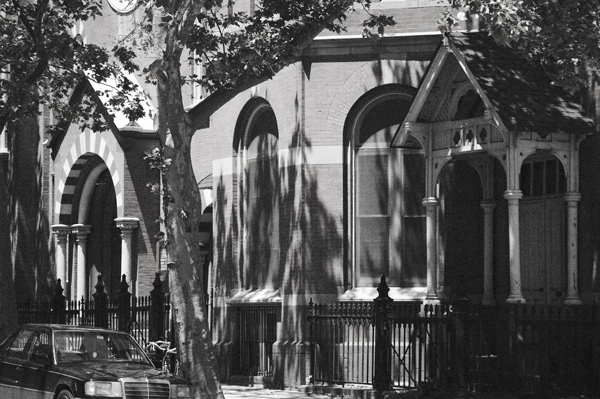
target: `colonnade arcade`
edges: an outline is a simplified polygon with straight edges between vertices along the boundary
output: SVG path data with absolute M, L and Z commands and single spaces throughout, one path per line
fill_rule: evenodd
M 55 261 L 56 267 L 56 276 L 67 290 L 71 293 L 71 299 L 78 300 L 88 298 L 90 290 L 90 282 L 96 282 L 98 273 L 91 273 L 91 267 L 87 264 L 88 238 L 93 226 L 85 224 L 74 224 L 70 225 L 56 224 L 51 227 L 56 239 Z M 124 217 L 114 219 L 116 228 L 120 230 L 121 243 L 120 260 L 120 276 L 125 276 L 127 282 L 131 285 L 132 277 L 135 282 L 135 276 L 132 275 L 133 266 L 132 247 L 132 238 L 139 225 L 139 219 Z M 74 237 L 73 253 L 75 256 L 69 257 L 69 237 Z M 69 268 L 69 258 L 71 258 L 73 263 Z
M 581 304 L 578 288 L 578 263 L 577 259 L 578 241 L 577 231 L 578 219 L 578 204 L 581 198 L 578 188 L 578 147 L 582 137 L 575 135 L 564 135 L 558 134 L 542 139 L 538 134 L 511 134 L 500 130 L 487 115 L 481 118 L 438 125 L 407 123 L 404 129 L 410 129 L 410 134 L 426 145 L 426 197 L 423 202 L 426 209 L 427 259 L 427 300 L 437 300 L 444 295 L 444 271 L 439 254 L 439 179 L 445 165 L 459 159 L 471 165 L 479 174 L 482 184 L 483 198 L 480 204 L 483 211 L 483 286 L 482 304 L 491 304 L 495 303 L 494 282 L 494 238 L 499 233 L 494 231 L 494 215 L 498 202 L 494 190 L 494 165 L 502 165 L 507 178 L 507 188 L 502 197 L 508 201 L 509 275 L 510 293 L 506 301 L 510 303 L 526 302 L 522 290 L 522 247 L 523 239 L 520 235 L 523 228 L 520 219 L 520 204 L 523 198 L 519 176 L 525 160 L 532 157 L 549 156 L 558 160 L 566 175 L 566 192 L 563 196 L 566 209 L 566 227 L 564 247 L 566 251 L 566 296 L 562 302 L 566 304 Z M 443 141 L 453 143 L 453 146 L 439 146 Z

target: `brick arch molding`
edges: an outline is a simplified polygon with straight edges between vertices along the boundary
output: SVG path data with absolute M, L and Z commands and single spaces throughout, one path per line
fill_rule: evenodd
M 380 75 L 374 72 L 374 66 L 381 67 L 373 62 L 366 62 L 359 67 L 352 73 L 336 91 L 328 111 L 326 123 L 326 131 L 331 132 L 339 131 L 343 128 L 350 110 L 359 99 L 361 97 L 372 89 L 389 84 L 398 84 L 409 87 L 415 88 L 415 93 L 420 78 L 421 70 L 416 75 L 408 72 L 412 65 L 404 61 L 396 61 L 388 60 L 385 66 L 388 71 L 398 70 L 395 72 L 383 73 Z
M 115 159 L 106 141 L 98 134 L 86 129 L 77 139 L 71 147 L 62 168 L 63 173 L 58 183 L 56 210 L 59 223 L 68 225 L 79 221 L 72 220 L 72 211 L 75 198 L 74 193 L 81 171 L 84 167 L 93 157 L 97 156 L 101 158 L 110 172 L 115 191 L 117 207 L 117 217 L 122 217 L 124 213 L 124 196 L 121 178 Z

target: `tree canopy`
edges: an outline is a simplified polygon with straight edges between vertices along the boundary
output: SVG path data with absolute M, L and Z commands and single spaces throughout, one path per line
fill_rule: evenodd
M 55 121 L 49 132 L 57 132 L 73 123 L 97 131 L 110 129 L 111 112 L 121 111 L 133 121 L 143 115 L 145 97 L 133 95 L 136 87 L 122 71 L 133 73 L 139 69 L 135 53 L 142 50 L 154 60 L 145 72 L 148 82 L 156 84 L 158 112 L 155 127 L 160 147 L 148 154 L 151 167 L 159 168 L 163 176 L 164 218 L 168 250 L 173 260 L 169 270 L 169 286 L 176 319 L 176 330 L 183 373 L 192 379 L 195 398 L 222 397 L 215 373 L 215 360 L 206 315 L 201 268 L 202 259 L 197 230 L 201 206 L 199 194 L 191 163 L 191 140 L 198 122 L 185 110 L 182 89 L 184 83 L 193 81 L 205 87 L 211 100 L 202 103 L 223 104 L 228 98 L 271 77 L 285 66 L 297 61 L 303 50 L 318 33 L 327 28 L 339 32 L 347 12 L 352 10 L 353 2 L 348 0 L 266 0 L 249 13 L 235 12 L 231 3 L 223 3 L 219 0 L 140 0 L 137 5 L 145 11 L 145 18 L 122 40 L 109 48 L 87 43 L 73 32 L 73 26 L 102 15 L 102 3 L 98 0 L 0 0 L 0 129 L 7 127 L 8 139 L 19 129 L 10 129 L 37 116 L 41 105 L 51 108 Z M 368 12 L 364 23 L 365 33 L 380 32 L 394 19 L 368 13 L 371 0 L 361 0 L 357 5 Z M 182 75 L 182 64 L 187 61 L 205 65 L 203 75 Z
M 236 94 L 270 78 L 284 67 L 298 60 L 306 46 L 324 29 L 341 32 L 346 15 L 356 6 L 367 10 L 364 35 L 373 38 L 394 22 L 390 16 L 370 14 L 370 0 L 361 0 L 357 3 L 347 0 L 264 0 L 250 12 L 237 12 L 231 4 L 220 0 L 139 0 L 139 6 L 145 9 L 145 17 L 125 39 L 109 48 L 86 43 L 71 31 L 74 25 L 102 15 L 101 0 L 0 0 L 0 129 L 37 114 L 40 103 L 52 108 L 58 129 L 72 122 L 96 131 L 106 130 L 110 117 L 108 111 L 120 110 L 133 121 L 144 113 L 143 97 L 130 94 L 137 88 L 121 71 L 134 72 L 139 69 L 135 53 L 141 50 L 148 52 L 153 60 L 146 72 L 148 81 L 156 84 L 158 112 L 155 129 L 160 146 L 148 156 L 163 175 L 164 217 L 168 248 L 173 260 L 168 274 L 172 301 L 178 315 L 176 326 L 183 372 L 194 381 L 194 397 L 216 397 L 222 395 L 216 380 L 210 335 L 206 318 L 201 269 L 202 260 L 197 229 L 200 215 L 200 198 L 191 163 L 191 142 L 198 123 L 184 107 L 182 83 L 193 82 L 202 85 L 210 96 L 195 112 L 200 113 L 212 104 L 223 103 Z M 578 88 L 588 83 L 584 71 L 599 69 L 600 3 L 595 0 L 448 0 L 449 8 L 440 19 L 442 30 L 451 30 L 459 18 L 456 14 L 458 9 L 468 17 L 478 16 L 498 42 L 518 48 L 526 58 L 544 65 L 557 84 Z M 182 65 L 185 61 L 204 65 L 203 74 L 182 75 Z M 112 78 L 117 80 L 115 87 L 95 90 L 89 82 L 104 82 Z
M 527 59 L 542 65 L 556 84 L 572 90 L 582 89 L 589 85 L 589 71 L 597 77 L 600 64 L 600 2 L 593 0 L 448 0 L 449 6 L 440 21 L 442 31 L 452 30 L 461 17 L 468 19 L 472 17 L 479 18 L 485 27 L 498 43 L 515 48 Z
M 97 45 L 84 43 L 81 37 L 73 34 L 74 27 L 79 23 L 101 15 L 101 3 L 97 1 L 52 1 L 48 0 L 28 1 L 0 0 L 0 7 L 0 110 L 0 128 L 27 115 L 37 114 L 39 104 L 44 104 L 51 108 L 57 121 L 67 120 L 98 130 L 105 128 L 102 109 L 98 105 L 94 96 L 81 96 L 82 89 L 89 81 L 102 82 L 113 76 L 118 79 L 120 91 L 111 90 L 112 105 L 134 120 L 142 115 L 141 99 L 126 95 L 132 88 L 132 83 L 119 72 L 123 69 L 132 72 L 138 67 L 131 60 L 133 54 L 118 46 L 108 50 Z M 108 95 L 100 91 L 97 95 Z M 33 97 L 36 101 L 28 101 Z

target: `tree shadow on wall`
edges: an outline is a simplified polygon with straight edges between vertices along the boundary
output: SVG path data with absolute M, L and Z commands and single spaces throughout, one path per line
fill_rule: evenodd
M 281 263 L 284 267 L 281 294 L 285 299 L 282 311 L 282 320 L 280 348 L 281 352 L 275 371 L 275 383 L 279 385 L 290 385 L 295 381 L 284 381 L 284 377 L 296 376 L 300 383 L 305 383 L 306 378 L 304 366 L 309 355 L 309 326 L 307 322 L 308 304 L 312 298 L 337 298 L 339 287 L 344 287 L 345 279 L 343 256 L 343 165 L 312 164 L 310 157 L 313 149 L 311 141 L 306 138 L 300 126 L 296 126 L 289 148 L 290 157 L 286 165 L 280 165 L 281 202 L 280 207 L 281 235 Z
M 229 372 L 229 364 L 231 360 L 231 341 L 235 326 L 234 321 L 234 313 L 231 308 L 227 306 L 226 299 L 233 291 L 239 289 L 241 285 L 241 277 L 239 271 L 234 267 L 237 259 L 237 234 L 238 224 L 233 193 L 236 188 L 226 184 L 221 176 L 216 186 L 213 211 L 213 230 L 217 233 L 214 238 L 213 257 L 213 301 L 212 305 L 213 311 L 211 323 L 213 340 L 218 361 L 219 370 L 217 371 L 220 381 L 227 381 Z M 232 201 L 232 207 L 227 206 Z
M 250 194 L 260 198 L 268 196 L 266 191 L 273 190 L 279 195 L 271 202 L 262 201 L 260 206 L 239 210 L 238 192 L 243 192 L 247 187 L 238 187 L 242 182 L 221 177 L 215 186 L 214 229 L 216 234 L 214 247 L 215 317 L 213 324 L 213 336 L 217 343 L 221 380 L 227 380 L 227 359 L 233 360 L 231 340 L 236 340 L 235 307 L 228 307 L 225 300 L 239 289 L 277 288 L 284 302 L 280 315 L 279 341 L 274 345 L 274 366 L 275 384 L 283 385 L 284 376 L 303 376 L 308 353 L 306 343 L 309 339 L 307 321 L 308 303 L 314 295 L 327 295 L 335 299 L 338 293 L 338 287 L 344 285 L 342 228 L 343 224 L 342 202 L 343 195 L 342 174 L 342 165 L 307 165 L 307 156 L 313 146 L 303 136 L 302 129 L 297 126 L 289 145 L 289 159 L 278 165 L 279 175 L 272 175 L 272 165 L 257 165 L 262 174 L 271 176 L 275 179 L 268 184 L 255 187 L 259 190 Z M 254 270 L 244 263 L 252 259 L 243 259 L 238 217 L 248 220 L 259 220 L 262 226 L 248 226 L 256 229 L 255 234 L 270 234 L 274 231 L 278 232 L 279 243 L 275 265 L 273 261 L 274 254 L 273 242 L 261 239 L 254 243 L 259 244 L 258 252 L 270 266 L 260 271 Z M 326 176 L 332 184 L 324 184 L 318 179 Z M 275 213 L 270 207 L 279 208 Z M 243 211 L 255 213 L 243 215 Z
M 9 238 L 11 247 L 10 256 L 2 256 L 9 259 L 7 267 L 12 267 L 14 279 L 14 292 L 19 292 L 19 300 L 45 300 L 53 294 L 54 280 L 52 272 L 50 258 L 52 253 L 49 241 L 50 231 L 48 210 L 44 205 L 44 174 L 43 163 L 45 154 L 39 150 L 40 135 L 38 123 L 32 119 L 26 120 L 19 126 L 13 126 L 13 136 L 8 143 L 11 155 L 9 159 L 7 182 L 7 202 L 8 216 L 10 220 Z

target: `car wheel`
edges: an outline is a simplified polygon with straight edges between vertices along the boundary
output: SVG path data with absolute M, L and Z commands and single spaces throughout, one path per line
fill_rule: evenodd
M 73 399 L 73 396 L 70 391 L 66 390 L 61 390 L 56 399 Z

